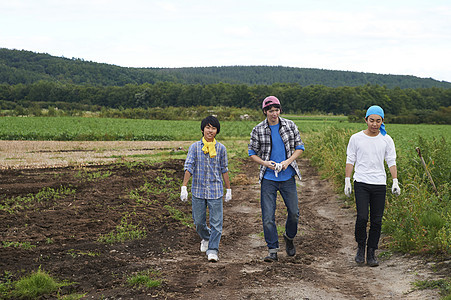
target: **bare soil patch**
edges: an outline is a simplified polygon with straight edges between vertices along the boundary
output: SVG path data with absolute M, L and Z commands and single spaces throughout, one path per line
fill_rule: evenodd
M 64 288 L 59 294 L 86 293 L 85 299 L 439 299 L 437 291 L 419 291 L 412 288 L 411 281 L 440 278 L 422 259 L 395 254 L 383 260 L 378 268 L 360 267 L 353 262 L 356 249 L 353 237 L 354 211 L 344 206 L 327 181 L 320 178 L 307 159 L 299 159 L 303 179 L 298 188 L 301 214 L 298 235 L 295 241 L 297 253 L 294 257 L 285 256 L 283 238 L 278 263 L 266 263 L 262 259 L 267 253 L 262 231 L 257 174 L 257 166 L 249 161 L 244 161 L 243 171 L 232 183 L 233 199 L 224 205 L 224 229 L 220 247 L 220 261 L 209 264 L 204 253 L 199 252 L 200 240 L 194 229 L 186 226 L 172 214 L 168 207 L 176 208 L 190 217 L 191 209 L 190 204 L 179 201 L 179 187 L 183 173 L 183 160 L 178 159 L 154 164 L 142 163 L 133 165 L 116 163 L 81 167 L 88 173 L 112 173 L 109 177 L 92 180 L 78 177 L 80 166 L 47 167 L 43 164 L 22 164 L 0 170 L 0 204 L 8 198 L 36 193 L 46 187 L 56 189 L 62 186 L 74 189 L 75 194 L 52 201 L 38 203 L 15 214 L 0 211 L 0 241 L 29 242 L 36 246 L 30 250 L 11 247 L 0 247 L 0 277 L 7 271 L 16 279 L 40 267 L 55 278 L 75 282 L 72 286 Z M 98 237 L 111 231 L 120 223 L 124 215 L 147 230 L 147 238 L 109 245 L 98 242 Z M 157 289 L 133 288 L 126 284 L 126 277 L 148 269 L 158 270 L 164 283 Z M 154 188 L 154 193 L 142 193 L 142 202 L 130 196 L 130 191 L 139 189 L 145 184 Z M 278 200 L 277 222 L 283 227 L 285 217 L 283 202 Z M 158 147 L 168 149 L 187 145 L 160 143 Z M 77 151 L 59 151 L 58 155 L 63 156 Z M 125 149 L 138 149 L 130 143 Z M 56 294 L 45 299 L 57 299 Z M 3 142 L 0 148 L 9 147 Z

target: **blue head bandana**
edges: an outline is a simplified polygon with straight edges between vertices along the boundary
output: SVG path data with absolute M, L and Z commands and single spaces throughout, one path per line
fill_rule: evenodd
M 383 109 L 380 106 L 374 105 L 370 107 L 369 107 L 366 113 L 365 119 L 366 118 L 370 115 L 375 114 L 381 116 L 384 120 L 384 113 Z M 381 134 L 385 136 L 386 134 L 385 126 L 383 122 L 380 128 L 380 130 Z

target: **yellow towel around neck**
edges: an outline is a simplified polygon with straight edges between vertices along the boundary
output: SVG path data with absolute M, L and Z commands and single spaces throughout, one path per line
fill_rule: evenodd
M 204 153 L 205 154 L 209 153 L 210 157 L 212 158 L 216 156 L 216 148 L 215 150 L 216 141 L 214 138 L 212 142 L 207 142 L 205 138 L 203 136 L 202 141 L 204 144 L 202 150 Z

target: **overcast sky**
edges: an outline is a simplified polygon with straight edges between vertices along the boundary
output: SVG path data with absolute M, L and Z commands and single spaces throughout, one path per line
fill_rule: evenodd
M 447 0 L 287 0 L 268 1 L 264 0 L 219 1 L 211 0 L 56 0 L 0 0 L 0 48 L 25 50 L 128 67 L 184 67 L 207 66 L 256 65 L 300 67 L 416 76 L 451 82 L 451 1 Z

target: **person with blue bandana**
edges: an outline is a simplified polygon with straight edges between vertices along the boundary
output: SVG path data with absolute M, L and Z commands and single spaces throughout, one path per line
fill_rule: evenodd
M 352 135 L 347 146 L 347 155 L 345 173 L 345 187 L 344 192 L 346 196 L 350 197 L 352 192 L 351 176 L 354 170 L 353 180 L 357 214 L 355 226 L 355 239 L 358 245 L 358 249 L 355 258 L 356 263 L 361 264 L 365 263 L 365 250 L 367 250 L 366 257 L 367 265 L 374 267 L 379 265 L 375 253 L 380 239 L 383 214 L 385 206 L 386 190 L 386 174 L 384 164 L 385 159 L 393 180 L 391 192 L 398 196 L 401 191 L 398 183 L 396 161 L 396 150 L 393 140 L 386 132 L 384 122 L 384 110 L 379 106 L 375 105 L 368 108 L 365 119 L 367 125 L 366 129 Z M 370 217 L 370 228 L 367 235 L 368 214 Z
M 288 256 L 294 256 L 296 252 L 294 243 L 294 239 L 297 233 L 299 216 L 298 198 L 296 186 L 295 177 L 301 179 L 301 175 L 296 160 L 304 150 L 304 144 L 301 139 L 299 131 L 295 123 L 290 120 L 280 117 L 281 109 L 281 105 L 279 99 L 274 96 L 268 96 L 263 100 L 262 107 L 263 112 L 266 116 L 265 120 L 254 127 L 251 133 L 250 142 L 248 146 L 248 154 L 252 160 L 260 165 L 259 182 L 261 185 L 261 205 L 263 229 L 265 240 L 267 244 L 269 255 L 263 259 L 267 262 L 273 262 L 278 260 L 277 253 L 279 249 L 278 233 L 275 218 L 277 191 L 281 194 L 287 209 L 287 216 L 284 237 L 286 252 Z

